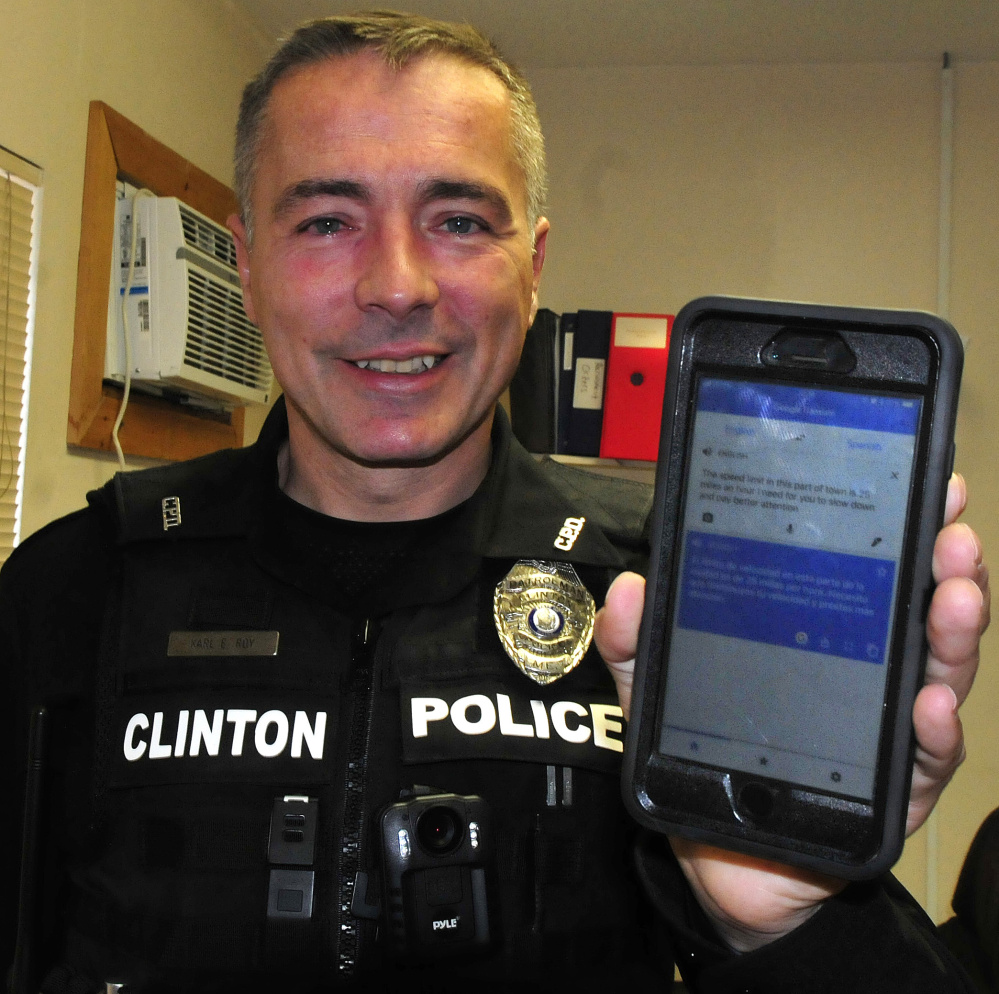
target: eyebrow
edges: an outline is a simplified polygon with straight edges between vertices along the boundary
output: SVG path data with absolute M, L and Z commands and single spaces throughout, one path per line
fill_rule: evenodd
M 318 197 L 339 197 L 367 203 L 371 200 L 369 190 L 362 184 L 353 180 L 339 179 L 312 179 L 301 181 L 286 189 L 276 201 L 273 211 L 275 218 L 279 218 L 289 213 L 301 203 Z
M 513 210 L 508 198 L 499 188 L 479 182 L 442 179 L 433 179 L 426 183 L 421 192 L 421 198 L 426 204 L 439 200 L 461 200 L 485 202 L 495 210 L 499 216 L 502 224 L 510 224 L 514 216 Z

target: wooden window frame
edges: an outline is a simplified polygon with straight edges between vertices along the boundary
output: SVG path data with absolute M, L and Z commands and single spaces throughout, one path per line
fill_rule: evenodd
M 104 382 L 108 300 L 111 276 L 117 180 L 149 189 L 158 196 L 174 196 L 221 224 L 239 207 L 233 191 L 149 135 L 104 102 L 92 101 L 89 107 L 67 440 L 70 446 L 114 452 L 111 434 L 122 400 L 123 389 Z M 180 460 L 243 444 L 245 407 L 236 407 L 227 423 L 133 390 L 118 437 L 125 454 L 168 460 Z

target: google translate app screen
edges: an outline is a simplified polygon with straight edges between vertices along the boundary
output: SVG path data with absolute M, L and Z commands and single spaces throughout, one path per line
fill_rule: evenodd
M 920 408 L 920 399 L 711 378 L 699 382 L 667 694 L 660 750 L 668 754 L 866 799 L 872 796 L 885 668 Z

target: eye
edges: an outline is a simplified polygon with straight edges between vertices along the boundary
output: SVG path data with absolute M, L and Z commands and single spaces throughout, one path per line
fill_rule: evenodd
M 311 219 L 298 229 L 303 232 L 323 236 L 333 236 L 344 230 L 346 226 L 341 220 L 335 217 L 322 217 Z
M 454 216 L 445 221 L 443 227 L 449 233 L 459 235 L 468 235 L 480 230 L 483 230 L 485 226 L 480 222 L 470 217 L 464 216 Z

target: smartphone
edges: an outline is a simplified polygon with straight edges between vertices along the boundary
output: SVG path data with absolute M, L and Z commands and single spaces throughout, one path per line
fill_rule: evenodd
M 932 591 L 931 551 L 944 514 L 963 352 L 960 339 L 950 324 L 930 314 L 713 297 L 692 301 L 677 315 L 672 332 L 657 473 L 651 556 L 623 773 L 624 800 L 638 821 L 651 828 L 851 879 L 874 877 L 888 869 L 901 853 L 913 757 L 912 705 L 922 681 L 926 654 L 925 617 Z

